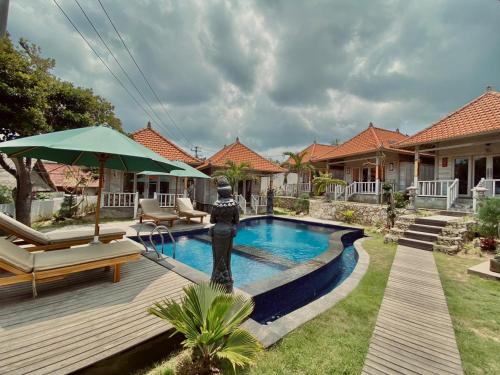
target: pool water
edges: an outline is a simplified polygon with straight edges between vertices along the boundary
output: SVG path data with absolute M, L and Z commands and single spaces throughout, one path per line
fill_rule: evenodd
M 211 276 L 213 262 L 211 244 L 186 236 L 176 237 L 176 255 L 175 259 L 208 275 Z M 234 282 L 236 286 L 240 287 L 279 274 L 283 269 L 272 264 L 261 262 L 233 253 L 231 257 L 231 264 Z M 163 253 L 168 256 L 172 257 L 173 248 L 172 243 L 164 244 Z
M 276 257 L 280 257 L 298 264 L 306 262 L 319 255 L 328 249 L 330 235 L 334 232 L 335 228 L 308 225 L 304 223 L 273 219 L 248 220 L 240 223 L 237 234 L 234 240 L 234 245 L 246 245 L 266 251 Z M 240 287 L 276 276 L 286 268 L 273 263 L 268 263 L 242 255 L 233 252 L 231 260 L 232 274 L 236 286 Z M 212 252 L 210 243 L 185 235 L 176 238 L 176 255 L 175 259 L 210 276 L 212 271 Z M 171 243 L 165 243 L 163 253 L 168 256 L 172 256 L 173 247 Z

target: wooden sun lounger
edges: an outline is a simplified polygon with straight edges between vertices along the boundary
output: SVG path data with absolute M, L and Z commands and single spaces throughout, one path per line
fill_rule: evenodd
M 204 217 L 208 215 L 207 212 L 195 210 L 189 198 L 177 198 L 177 206 L 180 218 L 186 218 L 189 224 L 192 218 L 200 218 L 200 223 L 203 223 Z
M 0 268 L 14 275 L 0 277 L 0 286 L 4 286 L 26 282 L 32 282 L 34 298 L 37 294 L 36 289 L 36 283 L 58 280 L 70 274 L 100 268 L 113 268 L 113 282 L 119 282 L 121 265 L 139 259 L 143 248 L 137 243 L 128 239 L 108 244 L 102 244 L 90 245 L 73 249 L 66 249 L 55 252 L 47 252 L 31 253 L 4 238 L 0 238 Z
M 65 249 L 74 246 L 87 244 L 93 241 L 93 237 L 94 233 L 93 229 L 76 230 L 72 230 L 44 233 L 35 230 L 0 212 L 0 229 L 4 232 L 6 236 L 16 238 L 16 243 L 20 245 L 29 245 L 24 248 L 29 251 L 54 250 Z M 99 240 L 104 243 L 108 243 L 114 240 L 122 239 L 126 232 L 118 228 L 102 228 L 99 236 Z
M 177 215 L 168 209 L 160 207 L 158 200 L 154 199 L 140 199 L 141 212 L 139 219 L 141 224 L 145 220 L 152 220 L 157 225 L 161 222 L 167 222 L 170 227 L 172 227 L 175 220 L 179 219 L 178 215 Z

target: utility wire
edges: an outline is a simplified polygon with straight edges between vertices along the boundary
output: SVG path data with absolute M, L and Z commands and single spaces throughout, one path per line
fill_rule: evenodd
M 99 32 L 92 21 L 89 17 L 86 12 L 83 8 L 78 0 L 74 0 L 82 12 L 88 22 L 106 49 L 110 54 L 121 70 L 127 79 L 134 88 L 150 110 L 154 114 L 158 120 L 163 126 L 164 130 L 168 133 L 171 138 L 172 134 L 169 133 L 169 129 L 167 127 L 163 122 L 149 102 L 142 93 L 141 91 L 133 81 L 128 73 L 119 61 Z
M 130 57 L 134 63 L 144 80 L 163 110 L 177 130 L 190 146 L 192 144 L 179 127 L 176 122 L 167 109 L 166 109 L 158 95 L 150 83 L 143 71 L 140 67 L 121 35 L 114 23 L 110 18 L 109 14 L 100 0 L 98 0 L 101 7 L 112 26 Z
M 56 0 L 53 1 L 69 22 L 88 46 L 98 58 L 114 78 L 133 100 L 143 111 L 150 119 L 152 116 L 136 98 L 124 84 L 116 74 L 112 71 L 108 65 L 94 48 L 87 39 L 82 33 L 64 10 L 58 3 Z

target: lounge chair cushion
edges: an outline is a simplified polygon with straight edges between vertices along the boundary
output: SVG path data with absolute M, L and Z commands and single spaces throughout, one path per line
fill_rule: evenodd
M 0 212 L 0 225 L 10 233 L 6 233 L 6 235 L 15 235 L 16 237 L 20 237 L 30 242 L 37 244 L 46 245 L 50 243 L 48 237 L 43 233 L 39 232 L 24 224 Z
M 56 243 L 72 241 L 87 240 L 92 240 L 94 235 L 94 229 L 83 229 L 81 230 L 73 230 L 57 231 L 45 233 L 50 243 Z M 118 235 L 123 236 L 127 233 L 121 229 L 117 228 L 100 228 L 100 238 L 112 235 Z
M 208 213 L 201 211 L 195 210 L 189 198 L 177 198 L 177 204 L 179 211 L 180 215 L 182 216 L 199 217 L 208 215 Z
M 62 250 L 51 252 L 34 253 L 34 264 L 33 268 L 35 272 L 43 271 L 102 260 L 110 259 L 127 255 L 137 254 L 141 253 L 144 249 L 141 245 L 128 239 L 127 239 L 108 244 L 99 244 Z
M 29 252 L 22 248 L 12 243 L 5 238 L 0 238 L 0 261 L 8 264 L 22 271 L 29 273 L 33 271 L 34 259 L 34 254 Z
M 154 218 L 159 220 L 162 221 L 162 220 L 167 221 L 178 219 L 178 217 L 176 214 L 167 212 L 148 212 L 143 214 L 147 215 L 146 216 Z
M 157 199 L 141 199 L 140 203 L 143 214 L 160 220 L 166 220 L 164 221 L 174 220 L 178 218 L 178 216 L 168 208 L 161 208 Z

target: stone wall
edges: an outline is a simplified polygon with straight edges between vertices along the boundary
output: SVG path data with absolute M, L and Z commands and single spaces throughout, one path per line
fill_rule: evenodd
M 387 218 L 386 205 L 370 204 L 346 201 L 337 201 L 327 202 L 323 200 L 317 200 L 311 199 L 310 202 L 309 215 L 315 218 L 328 220 L 345 221 L 343 213 L 347 210 L 354 210 L 353 223 L 370 226 L 375 226 L 382 227 L 386 225 Z
M 297 199 L 298 198 L 293 197 L 279 196 L 275 196 L 273 202 L 274 207 L 282 208 L 285 209 L 290 210 L 294 210 L 295 203 Z

